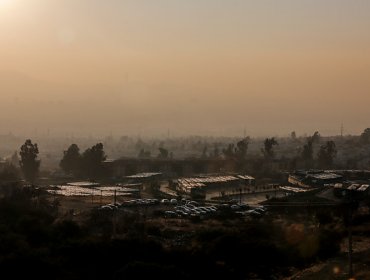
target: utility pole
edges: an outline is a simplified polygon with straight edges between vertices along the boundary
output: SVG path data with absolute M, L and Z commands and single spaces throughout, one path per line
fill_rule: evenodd
M 113 239 L 116 238 L 117 227 L 116 224 L 116 209 L 113 209 L 112 214 L 112 237 Z
M 348 230 L 348 261 L 349 265 L 348 272 L 349 279 L 352 279 L 353 275 L 353 260 L 352 239 L 352 200 L 351 200 L 349 205 Z

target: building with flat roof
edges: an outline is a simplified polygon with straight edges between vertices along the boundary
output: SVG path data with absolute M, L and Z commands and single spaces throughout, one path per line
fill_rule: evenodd
M 194 196 L 200 197 L 205 196 L 207 190 L 216 189 L 221 189 L 225 190 L 238 188 L 242 186 L 250 186 L 255 184 L 255 180 L 252 176 L 246 175 L 200 175 L 192 177 L 182 178 L 177 179 L 177 184 L 176 188 L 180 193 L 184 193 L 189 195 Z
M 85 181 L 82 181 L 78 182 L 73 182 L 67 183 L 68 186 L 85 187 L 96 187 L 100 186 L 100 184 L 95 182 Z
M 165 176 L 174 178 L 188 176 L 194 176 L 195 174 L 228 173 L 234 172 L 237 168 L 237 162 L 233 159 L 215 159 L 209 158 L 205 159 L 201 158 L 174 159 L 168 158 L 164 159 L 160 158 L 122 158 L 115 160 L 105 161 L 104 164 L 110 175 L 115 178 L 120 179 L 140 173 L 155 172 L 161 173 Z

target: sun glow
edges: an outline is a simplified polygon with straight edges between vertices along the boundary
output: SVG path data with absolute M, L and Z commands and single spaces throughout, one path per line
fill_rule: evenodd
M 9 0 L 0 0 L 0 7 L 5 6 L 11 3 L 13 1 Z

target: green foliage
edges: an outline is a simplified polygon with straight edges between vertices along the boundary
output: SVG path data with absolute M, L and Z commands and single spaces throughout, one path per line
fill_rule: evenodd
M 21 146 L 20 151 L 20 166 L 24 176 L 26 180 L 32 183 L 35 181 L 38 175 L 39 171 L 40 161 L 38 160 L 37 159 L 39 152 L 37 144 L 33 144 L 31 140 L 29 139 Z

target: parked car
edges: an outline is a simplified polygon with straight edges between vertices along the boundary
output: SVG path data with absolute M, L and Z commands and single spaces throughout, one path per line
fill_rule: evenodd
M 253 210 L 256 211 L 262 214 L 263 214 L 267 211 L 265 209 L 258 207 Z
M 163 204 L 169 204 L 170 202 L 170 200 L 168 199 L 162 199 L 160 202 Z
M 259 212 L 254 210 L 247 210 L 246 213 L 252 217 L 258 218 L 256 217 L 260 217 L 263 215 Z
M 181 210 L 176 210 L 176 213 L 181 216 L 185 216 L 185 217 L 189 215 L 188 213 Z
M 99 210 L 106 210 L 110 211 L 116 209 L 114 208 L 109 205 L 104 205 L 100 207 Z
M 217 211 L 218 210 L 217 207 L 213 206 L 209 206 L 209 208 L 214 209 L 212 210 Z
M 186 203 L 194 206 L 198 206 L 197 207 L 201 205 L 197 202 L 195 201 L 190 201 Z
M 234 204 L 229 207 L 233 210 L 239 210 L 242 208 L 236 204 Z
M 241 209 L 245 210 L 250 209 L 250 206 L 248 204 L 244 203 L 239 203 L 237 204 Z
M 178 214 L 176 212 L 172 211 L 165 211 L 164 213 L 165 217 L 171 218 L 178 217 Z

